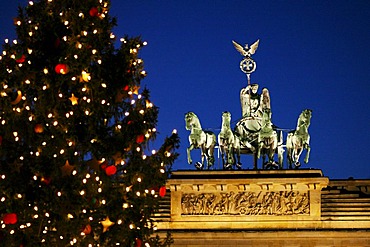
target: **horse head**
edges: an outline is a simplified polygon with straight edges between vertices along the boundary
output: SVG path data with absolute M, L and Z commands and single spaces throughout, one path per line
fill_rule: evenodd
M 186 130 L 191 130 L 192 126 L 195 126 L 193 125 L 197 123 L 195 122 L 199 122 L 198 118 L 195 113 L 191 112 L 189 112 L 185 114 L 185 118 L 186 126 L 185 125 Z
M 227 111 L 225 111 L 224 113 L 223 111 L 222 118 L 222 125 L 226 127 L 230 127 L 231 115 L 231 113 Z
M 304 125 L 307 129 L 309 127 L 311 118 L 312 116 L 312 110 L 310 109 L 306 109 L 304 110 L 303 110 L 299 117 L 297 125 L 299 127 L 303 127 Z

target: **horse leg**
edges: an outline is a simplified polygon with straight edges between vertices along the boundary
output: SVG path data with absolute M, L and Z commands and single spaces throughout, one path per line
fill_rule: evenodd
M 280 146 L 277 147 L 278 159 L 279 165 L 279 169 L 283 169 L 283 161 L 284 163 L 283 159 L 284 159 L 283 157 L 284 149 Z
M 203 170 L 204 168 L 204 160 L 206 157 L 203 146 L 200 146 L 200 162 L 196 162 L 196 163 L 195 167 L 200 170 Z
M 305 144 L 305 147 L 307 151 L 306 154 L 304 161 L 306 163 L 308 163 L 310 154 L 310 148 L 309 144 Z
M 279 168 L 279 165 L 275 162 L 274 158 L 275 152 L 277 149 L 278 143 L 277 139 L 277 135 L 275 135 L 272 140 L 273 142 L 272 144 L 271 142 L 270 149 L 270 160 L 274 167 L 275 168 Z
M 303 148 L 301 147 L 297 148 L 296 147 L 294 154 L 295 168 L 298 168 L 300 165 L 299 159 L 301 154 L 303 150 Z
M 242 165 L 240 161 L 240 148 L 234 148 L 234 155 L 236 155 L 236 161 L 237 159 L 236 167 L 239 169 L 241 169 Z
M 192 164 L 191 152 L 194 148 L 194 146 L 192 143 L 187 149 L 187 154 L 188 164 Z
M 225 169 L 230 169 L 232 165 L 232 163 L 230 161 L 230 151 L 229 147 L 226 146 L 225 149 L 225 160 L 224 169 L 227 170 Z
M 208 156 L 207 159 L 208 157 L 207 161 L 208 169 L 212 166 L 213 166 L 215 161 L 214 156 L 214 145 L 211 145 L 207 151 Z
M 293 148 L 291 148 L 287 147 L 287 157 L 289 168 L 290 169 L 292 169 L 293 159 Z
M 267 169 L 268 168 L 267 165 L 266 158 L 266 154 L 264 151 L 262 154 L 262 169 Z
M 261 151 L 264 145 L 262 140 L 258 140 L 257 151 L 257 158 L 260 159 L 261 153 Z
M 221 154 L 221 158 L 223 167 L 225 167 L 225 161 L 224 157 L 225 153 L 224 146 L 223 145 L 219 145 L 219 149 Z
M 233 150 L 231 145 L 230 143 L 227 151 L 227 155 L 228 163 L 230 166 L 234 165 L 235 161 L 234 160 Z
M 270 163 L 272 168 L 278 168 L 278 166 L 275 161 L 274 158 L 275 151 L 276 147 L 275 149 L 274 145 L 271 145 L 269 149 L 269 163 Z

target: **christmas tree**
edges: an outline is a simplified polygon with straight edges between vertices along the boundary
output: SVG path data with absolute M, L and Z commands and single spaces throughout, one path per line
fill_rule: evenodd
M 158 207 L 160 198 L 166 193 L 165 183 L 176 155 L 175 151 L 179 144 L 178 136 L 175 132 L 164 140 L 163 145 L 157 150 L 149 150 L 156 136 L 158 109 L 150 100 L 148 88 L 140 88 L 140 82 L 147 75 L 143 68 L 143 61 L 138 56 L 138 51 L 147 44 L 139 38 L 122 38 L 117 42 L 112 30 L 116 24 L 116 19 L 109 16 L 110 0 L 41 0 L 19 9 L 15 22 L 17 38 L 13 41 L 5 40 L 0 58 L 0 194 L 0 209 L 1 219 L 0 240 L 4 246 L 145 246 L 166 246 L 170 238 L 160 239 L 155 236 L 155 223 L 152 218 Z

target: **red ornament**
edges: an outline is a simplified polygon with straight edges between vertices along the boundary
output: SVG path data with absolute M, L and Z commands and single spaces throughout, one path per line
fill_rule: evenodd
M 105 171 L 106 173 L 106 175 L 111 176 L 115 174 L 116 174 L 117 170 L 116 166 L 113 165 L 111 166 L 106 167 Z
M 13 213 L 6 213 L 8 214 L 4 214 L 3 218 L 3 222 L 6 224 L 16 224 L 17 222 L 17 214 Z
M 92 229 L 90 224 L 89 224 L 84 227 L 82 232 L 87 235 L 90 234 Z
M 57 64 L 55 67 L 55 72 L 58 74 L 64 74 L 68 73 L 68 66 L 65 64 Z
M 142 240 L 138 238 L 136 238 L 135 241 L 135 247 L 141 247 L 142 243 Z
M 41 133 L 45 130 L 44 129 L 42 124 L 36 124 L 34 128 L 34 132 L 37 133 Z
M 159 191 L 159 195 L 162 197 L 164 197 L 166 193 L 166 188 L 167 187 L 163 186 L 161 187 L 160 187 Z
M 129 86 L 127 85 L 122 89 L 125 91 L 129 91 Z
M 2 145 L 3 138 L 4 137 L 0 136 L 0 145 Z
M 99 12 L 97 7 L 92 7 L 89 12 L 90 16 L 95 17 L 99 16 Z
M 20 55 L 16 57 L 16 61 L 17 63 L 21 63 L 25 62 L 26 57 L 23 53 L 23 55 Z
M 143 142 L 145 137 L 143 136 L 145 135 L 139 135 L 138 137 L 137 135 L 136 142 L 137 143 L 139 144 Z
M 49 177 L 43 177 L 41 178 L 41 182 L 42 182 L 47 185 L 49 185 L 51 182 L 51 178 Z

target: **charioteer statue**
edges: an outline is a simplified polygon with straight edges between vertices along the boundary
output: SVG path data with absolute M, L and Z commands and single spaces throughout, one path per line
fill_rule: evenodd
M 263 88 L 261 94 L 258 92 L 259 86 L 258 84 L 251 84 L 250 79 L 250 75 L 256 70 L 256 63 L 251 57 L 256 51 L 260 41 L 258 40 L 249 47 L 247 43 L 244 47 L 232 40 L 234 47 L 245 57 L 240 63 L 240 70 L 247 75 L 248 85 L 240 90 L 240 98 L 242 113 L 242 118 L 236 125 L 235 130 L 235 134 L 240 138 L 241 150 L 245 153 L 253 154 L 255 158 L 254 163 L 254 168 L 257 169 L 257 158 L 263 157 L 263 159 L 268 158 L 268 160 L 263 160 L 263 167 L 276 167 L 278 166 L 274 160 L 274 154 L 276 151 L 279 155 L 279 163 L 282 163 L 282 134 L 274 129 L 271 119 L 271 100 L 268 88 Z
M 268 108 L 271 112 L 271 103 L 269 91 L 266 87 L 262 89 L 262 94 L 258 93 L 259 84 L 251 84 L 246 87 L 241 89 L 240 94 L 240 98 L 242 113 L 242 118 L 246 118 L 249 120 L 257 120 L 251 122 L 250 126 L 251 130 L 256 131 L 260 129 L 260 120 L 262 119 L 263 111 Z

